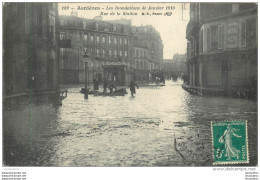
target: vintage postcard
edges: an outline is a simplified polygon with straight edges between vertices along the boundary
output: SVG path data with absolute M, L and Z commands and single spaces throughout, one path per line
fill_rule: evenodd
M 245 166 L 258 167 L 258 112 L 257 105 L 258 55 L 258 4 L 254 2 L 136 2 L 75 2 L 3 2 L 2 7 L 2 29 L 3 35 L 2 64 L 2 87 L 3 92 L 2 99 L 2 167 L 188 167 Z

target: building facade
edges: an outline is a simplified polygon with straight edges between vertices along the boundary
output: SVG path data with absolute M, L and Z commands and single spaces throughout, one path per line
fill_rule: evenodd
M 182 76 L 187 74 L 187 68 L 186 64 L 187 58 L 187 54 L 180 54 L 176 53 L 178 54 L 174 54 L 173 59 L 164 59 L 163 62 L 162 71 L 164 75 L 167 79 L 170 79 L 176 77 L 182 77 Z
M 255 98 L 257 86 L 257 5 L 252 3 L 190 3 L 190 21 L 187 27 L 187 37 L 188 43 L 187 47 L 188 55 L 188 59 L 187 63 L 188 69 L 188 85 L 192 86 L 194 91 L 204 94 L 209 93 L 219 94 L 237 97 Z
M 135 39 L 134 42 L 134 63 L 133 61 L 132 67 L 134 71 L 134 80 L 137 81 L 142 81 L 140 82 L 147 81 L 151 80 L 151 74 L 153 69 L 154 71 L 155 63 L 151 61 L 149 55 L 148 50 L 149 52 L 147 44 L 140 40 Z
M 124 21 L 120 22 L 106 22 L 99 19 L 89 19 L 81 18 L 71 15 L 73 16 L 60 16 L 60 36 L 61 40 L 70 40 L 70 47 L 65 47 L 60 49 L 61 59 L 60 69 L 62 79 L 61 83 L 83 83 L 85 80 L 85 72 L 84 61 L 87 61 L 88 69 L 88 82 L 92 82 L 95 77 L 101 82 L 106 75 L 110 81 L 114 81 L 118 84 L 123 84 L 133 79 L 133 73 L 131 72 L 130 65 L 133 60 L 133 34 L 132 36 L 129 23 Z M 89 57 L 85 59 L 83 56 L 86 50 L 87 50 Z
M 162 71 L 166 79 L 171 79 L 173 75 L 174 71 L 176 68 L 174 65 L 174 63 L 173 59 L 165 59 L 163 60 Z
M 75 12 L 68 16 L 60 16 L 60 37 L 61 41 L 66 41 L 70 45 L 61 47 L 60 52 L 61 61 L 60 66 L 60 75 L 61 83 L 83 83 L 85 80 L 85 72 L 84 61 L 87 61 L 88 68 L 87 77 L 88 77 L 87 81 L 92 83 L 94 78 L 96 78 L 101 82 L 105 76 L 111 81 L 114 81 L 116 84 L 121 85 L 128 83 L 132 80 L 139 81 L 148 81 L 153 70 L 160 70 L 161 64 L 163 47 L 159 33 L 151 26 L 143 27 L 135 27 L 131 26 L 131 21 L 122 19 L 123 20 L 103 21 L 100 16 L 93 19 L 78 18 Z M 83 56 L 86 50 L 87 50 L 89 57 L 85 59 Z
M 174 67 L 174 69 L 175 73 L 177 73 L 179 77 L 184 74 L 187 74 L 187 68 L 186 64 L 187 58 L 187 54 L 180 54 L 176 53 L 178 54 L 174 54 L 173 59 L 175 69 Z
M 58 11 L 57 3 L 4 3 L 3 6 L 3 93 L 4 103 L 10 106 L 34 98 L 39 101 L 40 97 L 47 98 L 59 92 L 58 75 L 59 54 Z
M 147 47 L 147 52 L 149 55 L 149 59 L 152 64 L 153 68 L 151 69 L 158 71 L 160 71 L 162 66 L 163 58 L 163 45 L 160 34 L 154 27 L 150 25 L 145 25 L 147 26 L 133 26 L 132 29 L 132 33 L 134 34 L 136 42 L 137 41 L 141 41 L 143 45 Z

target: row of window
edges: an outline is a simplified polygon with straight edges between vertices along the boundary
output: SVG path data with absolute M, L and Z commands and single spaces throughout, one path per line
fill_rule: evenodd
M 107 64 L 106 62 L 102 62 L 98 61 L 100 62 L 87 62 L 87 66 L 90 68 L 93 68 L 94 65 L 94 69 L 97 70 L 102 70 L 102 67 Z M 137 64 L 133 64 L 131 63 L 130 65 L 129 61 L 127 64 L 126 62 L 126 69 L 142 69 L 147 68 L 146 64 L 145 66 L 140 64 L 141 65 Z M 84 68 L 82 67 L 84 67 L 84 62 L 80 61 L 80 67 Z M 149 64 L 149 70 L 153 69 L 154 67 L 153 65 Z M 71 65 L 73 65 L 72 63 L 74 62 L 71 62 Z M 69 62 L 70 61 L 66 62 L 69 63 Z M 67 67 L 69 67 L 68 65 Z
M 135 57 L 138 58 L 147 58 L 147 52 L 144 50 L 135 49 Z
M 61 68 L 63 69 L 72 68 L 74 65 L 74 67 L 77 66 L 77 62 L 75 61 L 74 61 L 65 60 L 61 61 Z M 101 70 L 102 66 L 106 64 L 106 62 L 87 62 L 89 68 L 93 68 L 93 64 L 95 69 L 96 70 Z M 82 68 L 84 67 L 84 63 L 83 61 L 79 61 L 80 64 L 78 65 Z
M 90 56 L 103 57 L 115 57 L 113 58 L 121 57 L 128 58 L 129 54 L 130 53 L 126 50 L 117 50 L 109 49 L 109 50 L 97 48 L 86 48 Z M 84 49 L 81 47 L 80 47 L 77 52 L 72 50 L 71 48 L 60 48 L 62 58 L 63 57 L 74 57 L 75 55 L 78 56 L 80 54 L 84 53 L 85 49 Z M 131 51 L 130 52 L 131 54 Z M 78 54 L 75 54 L 76 53 Z
M 95 30 L 100 30 L 109 31 L 109 29 L 107 25 L 103 28 L 100 28 L 99 23 L 96 22 L 95 25 Z M 117 26 L 116 25 L 112 25 L 112 30 L 113 32 L 117 32 Z M 83 23 L 83 28 L 86 29 L 87 29 L 87 23 L 85 20 Z M 123 33 L 126 33 L 127 30 L 126 27 L 123 27 Z
M 88 34 L 79 33 L 77 37 L 79 41 L 80 40 L 85 40 L 83 41 L 88 42 L 95 43 L 93 42 L 105 44 L 109 43 L 107 44 L 112 45 L 110 44 L 119 45 L 123 45 L 127 46 L 128 44 L 128 40 L 127 38 L 117 37 L 108 36 L 102 35 L 99 36 L 99 35 L 94 36 L 92 33 L 89 38 Z M 66 35 L 66 33 L 65 32 L 61 32 L 60 35 L 60 39 L 63 40 L 65 39 Z M 70 38 L 74 37 L 73 36 L 73 34 L 71 31 L 70 33 Z
M 95 70 L 101 70 L 102 66 L 103 66 L 107 63 L 105 62 L 87 62 L 87 64 L 89 68 L 93 68 L 94 65 Z M 84 62 L 80 61 L 80 67 L 84 67 Z
M 94 50 L 94 48 L 90 48 L 90 54 L 94 54 L 95 52 L 97 58 L 98 57 L 115 57 L 115 58 L 119 57 L 123 57 L 127 58 L 128 56 L 128 51 L 119 50 L 115 50 L 109 49 L 108 51 L 104 49 L 100 50 L 102 49 L 98 49 Z
M 80 20 L 78 21 L 74 19 L 68 19 L 70 20 L 65 19 L 61 19 L 60 22 L 61 26 L 65 26 L 76 27 L 86 29 L 93 29 L 99 31 L 104 31 L 108 32 L 109 31 L 116 32 L 121 30 L 122 27 L 123 33 L 127 33 L 128 28 L 126 26 L 113 24 L 112 26 L 109 24 L 100 24 L 97 22 L 93 22 L 95 23 L 88 21 L 82 21 Z
M 136 69 L 143 69 L 148 68 L 147 65 L 147 63 L 145 62 L 140 61 L 142 62 L 140 62 L 136 61 L 135 65 L 136 63 Z
M 97 35 L 95 39 L 94 35 L 90 35 L 90 42 L 95 43 L 93 42 L 100 43 L 107 44 L 107 43 L 111 45 L 111 44 L 118 45 L 123 45 L 127 46 L 128 44 L 128 39 L 126 38 L 119 37 L 121 38 L 116 37 L 108 36 L 108 38 L 107 40 L 106 36 L 99 36 Z M 86 34 L 84 34 L 84 41 L 86 41 L 87 43 L 88 39 L 88 35 Z M 106 41 L 108 40 L 108 42 Z
M 127 69 L 131 68 L 136 69 L 146 69 L 148 68 L 150 70 L 154 69 L 154 64 L 150 64 L 145 62 L 138 62 L 138 61 L 134 64 L 127 63 Z M 98 61 L 100 62 L 96 61 L 98 62 L 89 62 L 87 63 L 89 68 L 93 68 L 94 65 L 95 70 L 101 70 L 103 66 L 107 64 L 106 62 L 102 62 Z M 72 68 L 70 67 L 75 66 L 78 64 L 74 61 L 70 61 L 64 60 L 62 61 L 61 62 L 61 67 L 62 69 L 67 68 Z M 80 61 L 80 67 L 84 68 L 84 62 L 82 61 Z
M 200 52 L 203 52 L 203 49 L 210 50 L 219 50 L 223 49 L 223 45 L 225 40 L 226 48 L 234 48 L 243 47 L 241 48 L 248 47 L 252 47 L 256 45 L 256 23 L 255 19 L 249 19 L 244 21 L 238 22 L 233 22 L 227 23 L 226 29 L 227 33 L 224 29 L 224 24 L 218 25 L 212 25 L 206 28 L 205 29 L 205 37 L 203 34 L 203 30 L 201 30 L 200 35 L 199 43 L 200 47 Z M 203 35 L 206 39 L 206 46 L 207 47 L 203 48 L 204 44 Z M 226 34 L 225 39 L 224 38 L 224 34 Z
M 108 55 L 105 49 L 102 49 L 102 54 L 100 50 L 101 49 L 96 49 L 96 56 L 98 57 L 102 57 L 100 56 L 105 57 L 106 57 L 107 54 L 109 57 L 123 57 L 123 55 L 126 59 L 128 56 L 128 52 L 126 51 L 119 50 L 115 50 L 109 49 L 108 51 Z

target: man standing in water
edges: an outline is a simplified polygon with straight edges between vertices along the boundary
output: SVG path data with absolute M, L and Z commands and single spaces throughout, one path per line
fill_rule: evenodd
M 103 83 L 103 93 L 106 93 L 107 91 L 107 77 L 105 77 Z
M 129 85 L 131 93 L 131 96 L 135 95 L 133 94 L 136 93 L 135 88 L 136 86 L 138 90 L 139 87 L 132 81 L 131 82 Z
M 95 77 L 93 81 L 94 86 L 94 90 L 97 91 L 99 90 L 99 83 L 97 79 Z

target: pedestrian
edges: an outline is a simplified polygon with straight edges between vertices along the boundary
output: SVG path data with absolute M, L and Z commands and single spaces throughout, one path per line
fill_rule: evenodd
M 139 87 L 133 82 L 135 81 L 131 81 L 131 83 L 129 85 L 131 93 L 131 96 L 133 96 L 136 92 L 135 88 L 136 86 L 138 90 Z
M 159 84 L 160 82 L 160 78 L 158 77 L 156 77 L 156 84 Z
M 113 89 L 116 89 L 116 87 L 114 83 L 112 82 L 109 87 L 109 88 L 111 95 L 113 93 Z
M 165 86 L 165 78 L 162 74 L 161 81 Z
M 106 93 L 107 91 L 107 77 L 105 77 L 103 83 L 103 93 Z
M 94 90 L 97 91 L 99 90 L 99 83 L 97 79 L 95 77 L 93 81 L 94 86 Z

